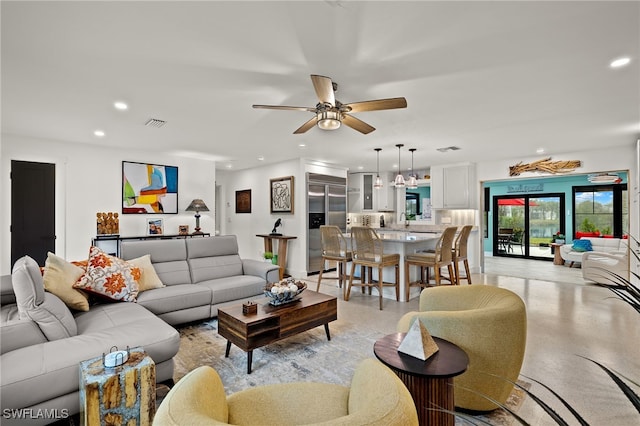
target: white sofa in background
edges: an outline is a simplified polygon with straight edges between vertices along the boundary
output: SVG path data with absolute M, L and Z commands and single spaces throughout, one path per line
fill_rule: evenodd
M 629 280 L 629 257 L 627 239 L 612 238 L 582 237 L 581 240 L 590 239 L 593 251 L 583 252 L 572 250 L 573 244 L 566 244 L 560 247 L 561 256 L 565 262 L 571 262 L 570 266 L 577 262 L 581 263 L 583 279 L 604 284 L 620 283 L 620 278 Z
M 585 252 L 582 257 L 582 274 L 584 279 L 590 281 L 602 284 L 622 284 L 624 280 L 629 281 L 630 277 L 629 272 L 629 260 L 628 251 L 624 254 L 618 254 L 592 251 L 590 252 Z
M 628 259 L 628 249 L 627 240 L 616 238 L 584 237 L 579 240 L 590 240 L 594 252 L 598 252 L 610 254 L 626 256 Z M 573 243 L 560 246 L 560 252 L 562 259 L 566 262 L 571 262 L 570 266 L 577 262 L 582 263 L 583 254 L 588 252 L 573 251 Z

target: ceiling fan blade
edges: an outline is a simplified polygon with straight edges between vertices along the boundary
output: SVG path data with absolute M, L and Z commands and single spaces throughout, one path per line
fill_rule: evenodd
M 374 100 L 345 104 L 344 106 L 350 108 L 350 112 L 360 112 L 367 111 L 384 110 L 402 108 L 407 108 L 407 103 L 405 97 L 397 97 L 399 98 L 394 98 Z
M 352 116 L 347 114 L 343 114 L 342 123 L 364 134 L 367 134 L 375 130 L 375 128 L 364 122 Z
M 296 130 L 292 133 L 297 134 L 301 134 L 306 132 L 316 125 L 317 121 L 317 117 L 315 116 L 301 126 Z
M 332 107 L 335 106 L 335 97 L 332 80 L 328 77 L 317 75 L 310 75 L 318 98 L 321 103 L 329 103 Z
M 254 104 L 252 108 L 265 109 L 287 110 L 298 110 L 303 111 L 316 112 L 316 108 L 310 107 L 305 107 L 285 106 L 263 105 L 258 105 Z

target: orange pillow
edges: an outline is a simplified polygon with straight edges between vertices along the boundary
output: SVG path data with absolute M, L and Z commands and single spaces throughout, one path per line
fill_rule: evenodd
M 137 282 L 140 278 L 141 273 L 139 268 L 119 258 L 109 255 L 93 245 L 90 249 L 87 268 L 85 273 L 73 286 L 73 287 L 118 301 L 124 301 L 135 302 L 139 289 Z

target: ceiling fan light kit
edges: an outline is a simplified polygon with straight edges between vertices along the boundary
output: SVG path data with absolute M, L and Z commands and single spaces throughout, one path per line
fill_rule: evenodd
M 324 130 L 335 130 L 341 127 L 340 114 L 335 111 L 322 111 L 317 114 L 317 126 Z
M 316 125 L 322 130 L 336 130 L 343 124 L 363 134 L 368 134 L 376 129 L 349 113 L 404 108 L 408 107 L 405 97 L 373 100 L 344 104 L 335 99 L 335 92 L 339 86 L 328 77 L 317 75 L 310 75 L 319 103 L 314 107 L 279 106 L 273 105 L 262 105 L 254 104 L 253 108 L 306 111 L 314 113 L 314 117 L 309 120 L 292 133 L 301 134 L 306 132 Z
M 398 155 L 399 160 L 398 163 L 398 174 L 397 174 L 395 179 L 394 184 L 396 188 L 401 188 L 405 187 L 405 180 L 401 173 L 400 160 L 400 151 L 404 144 L 395 144 L 398 149 L 399 154 Z

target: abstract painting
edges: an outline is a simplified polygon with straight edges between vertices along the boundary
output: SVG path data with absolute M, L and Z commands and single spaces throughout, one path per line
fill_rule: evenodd
M 122 214 L 178 214 L 178 167 L 122 161 Z
M 273 179 L 270 180 L 271 186 L 271 213 L 293 213 L 294 189 L 294 177 L 291 176 Z

